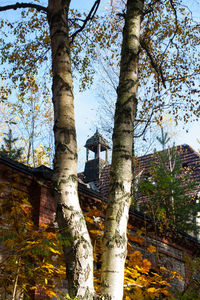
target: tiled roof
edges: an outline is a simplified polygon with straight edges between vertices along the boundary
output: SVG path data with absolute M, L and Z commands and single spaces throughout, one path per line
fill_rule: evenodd
M 200 155 L 192 149 L 189 145 L 183 144 L 184 145 L 177 146 L 175 147 L 177 152 L 179 155 L 181 162 L 184 167 L 188 167 L 192 172 L 191 173 L 191 179 L 193 179 L 200 183 Z M 144 174 L 148 174 L 151 167 L 151 163 L 155 158 L 155 153 L 139 157 L 136 160 L 136 175 L 140 173 L 141 172 Z M 101 193 L 106 197 L 108 197 L 109 188 L 110 174 L 110 166 L 111 165 L 107 166 L 102 170 L 100 178 L 98 182 L 95 182 Z

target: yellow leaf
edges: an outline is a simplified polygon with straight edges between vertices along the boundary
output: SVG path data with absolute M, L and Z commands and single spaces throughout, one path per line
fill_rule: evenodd
M 103 235 L 103 233 L 98 230 L 90 230 L 90 233 L 92 234 L 99 235 L 97 234 Z
M 129 235 L 129 240 L 133 242 L 135 242 L 142 246 L 145 240 L 143 237 L 139 236 Z
M 136 300 L 140 300 L 144 299 L 143 294 L 141 288 L 137 287 L 136 286 L 132 299 Z
M 47 294 L 51 299 L 54 295 L 56 298 L 57 294 L 55 292 L 46 290 L 45 292 L 46 296 Z
M 61 255 L 59 254 L 61 254 L 60 251 L 57 250 L 51 247 L 49 247 L 49 250 L 54 253 L 57 254 Z
M 148 287 L 147 292 L 152 293 L 156 293 L 160 290 L 153 287 L 150 288 L 149 289 Z
M 164 295 L 169 297 L 170 295 L 169 291 L 168 291 L 164 289 L 162 289 L 162 292 Z
M 152 253 L 156 252 L 156 247 L 152 246 L 154 245 L 149 245 L 147 249 L 150 253 Z

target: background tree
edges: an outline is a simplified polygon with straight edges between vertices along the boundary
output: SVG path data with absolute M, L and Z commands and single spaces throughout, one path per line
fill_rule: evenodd
M 117 87 L 119 79 L 119 62 L 117 61 L 118 57 L 116 57 L 116 61 L 111 63 L 109 59 L 108 62 L 104 60 L 104 54 L 101 53 L 99 60 L 99 67 L 96 71 L 100 80 L 97 90 L 97 95 L 100 100 L 98 104 L 98 112 L 97 119 L 95 123 L 96 127 L 100 128 L 105 137 L 108 139 L 110 145 L 112 145 L 112 137 L 114 122 L 115 107 L 116 103 L 117 95 Z M 155 132 L 159 132 L 159 128 L 156 121 L 153 116 L 153 111 L 148 110 L 141 120 L 136 117 L 134 124 L 134 150 L 136 156 L 141 156 L 153 152 L 156 144 L 155 137 Z M 99 69 L 101 70 L 99 73 Z
M 39 228 L 33 221 L 33 209 L 29 200 L 27 192 L 30 182 L 23 180 L 17 175 L 12 177 L 8 190 L 6 183 L 0 185 L 1 196 L 0 209 L 0 241 L 1 245 L 0 266 L 0 299 L 20 299 L 23 297 L 30 300 L 33 295 L 33 291 L 42 290 L 44 295 L 53 296 L 59 296 L 61 292 L 58 288 L 56 292 L 55 286 L 61 284 L 61 280 L 64 279 L 65 270 L 61 242 L 57 231 L 47 224 L 42 224 Z
M 4 141 L 4 145 L 1 146 L 0 155 L 8 157 L 14 160 L 20 161 L 22 158 L 23 152 L 23 148 L 18 148 L 16 147 L 16 143 L 18 139 L 13 137 L 11 128 L 9 131 L 6 138 L 5 136 L 3 139 Z
M 160 138 L 158 135 L 156 138 L 161 145 L 162 146 L 162 150 L 164 150 L 167 145 L 170 141 L 171 140 L 167 132 L 164 132 L 164 130 L 162 126 L 161 128 L 161 134 Z
M 195 193 L 198 184 L 195 180 L 191 178 L 193 171 L 186 167 L 183 167 L 181 163 L 180 158 L 175 146 L 165 149 L 170 139 L 167 133 L 165 133 L 161 128 L 161 137 L 158 137 L 158 141 L 162 144 L 163 150 L 162 152 L 155 152 L 153 159 L 152 157 L 151 167 L 149 171 L 149 176 L 140 183 L 140 191 L 146 195 L 147 199 L 141 204 L 141 208 L 153 221 L 159 225 L 168 227 L 174 230 L 179 229 L 196 235 L 199 230 L 196 223 L 196 219 L 199 211 L 200 211 L 200 206 L 197 200 L 197 193 Z
M 24 93 L 16 95 L 15 99 L 10 99 L 0 104 L 1 126 L 1 135 L 6 129 L 12 128 L 13 133 L 18 136 L 17 146 L 23 146 L 23 160 L 26 164 L 34 167 L 40 164 L 45 164 L 51 167 L 54 153 L 53 140 L 53 134 L 52 130 L 53 126 L 53 112 L 51 102 L 49 98 L 44 99 L 44 97 L 39 93 L 37 85 L 34 78 L 28 77 L 26 85 L 30 85 L 30 90 L 25 90 Z

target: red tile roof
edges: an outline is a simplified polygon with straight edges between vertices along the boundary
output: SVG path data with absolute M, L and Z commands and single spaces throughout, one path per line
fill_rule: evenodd
M 200 183 L 200 155 L 192 149 L 189 145 L 184 144 L 182 145 L 174 147 L 179 155 L 182 165 L 189 168 L 192 172 L 191 173 L 191 179 L 195 179 L 196 181 Z M 136 175 L 140 173 L 141 172 L 144 174 L 148 174 L 151 167 L 151 163 L 155 158 L 155 153 L 143 156 L 136 158 Z M 109 188 L 110 174 L 110 165 L 104 168 L 101 173 L 99 181 L 96 181 L 95 183 L 101 193 L 106 197 L 108 197 Z M 84 182 L 84 177 L 83 180 Z

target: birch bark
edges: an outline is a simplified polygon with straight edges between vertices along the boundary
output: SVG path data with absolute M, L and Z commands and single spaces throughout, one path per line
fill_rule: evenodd
M 127 10 L 125 18 L 125 25 L 123 31 L 123 39 L 121 55 L 120 76 L 119 84 L 117 92 L 118 95 L 114 122 L 113 145 L 112 162 L 111 166 L 109 195 L 107 212 L 106 214 L 105 229 L 103 241 L 103 253 L 102 276 L 101 280 L 102 292 L 104 299 L 120 300 L 123 296 L 124 268 L 127 245 L 127 238 L 126 234 L 128 217 L 131 200 L 132 166 L 132 156 L 133 128 L 137 107 L 138 66 L 138 60 L 140 32 L 140 27 L 143 9 L 144 0 L 127 0 Z
M 66 263 L 66 271 L 68 282 L 68 288 L 70 296 L 80 299 L 93 299 L 93 250 L 83 214 L 80 207 L 77 190 L 77 152 L 76 137 L 74 115 L 74 103 L 72 79 L 70 55 L 69 36 L 68 16 L 70 0 L 49 0 L 48 5 L 48 19 L 50 31 L 52 54 L 53 88 L 52 89 L 53 94 L 54 114 L 55 155 L 54 164 L 54 175 L 53 179 L 55 188 L 55 199 L 57 207 L 57 220 L 61 234 L 65 241 L 70 242 L 70 246 L 63 245 Z

